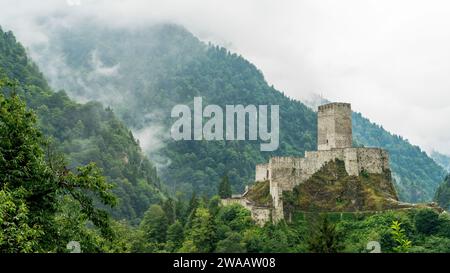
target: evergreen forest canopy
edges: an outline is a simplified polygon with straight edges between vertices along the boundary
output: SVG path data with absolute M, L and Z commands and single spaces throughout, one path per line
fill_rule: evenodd
M 440 152 L 433 151 L 431 155 L 431 156 L 435 161 L 437 163 L 443 167 L 447 172 L 450 172 L 450 156 L 444 154 L 438 153 Z

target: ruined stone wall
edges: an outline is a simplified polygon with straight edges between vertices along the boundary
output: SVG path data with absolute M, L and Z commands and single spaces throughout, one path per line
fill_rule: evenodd
M 348 174 L 358 176 L 360 172 L 364 170 L 370 173 L 381 173 L 385 170 L 389 169 L 389 161 L 387 152 L 378 148 L 347 148 L 343 149 L 335 149 L 324 151 L 318 151 L 306 152 L 304 158 L 286 157 L 272 157 L 268 165 L 269 175 L 268 179 L 279 188 L 283 190 L 290 190 L 295 186 L 305 181 L 322 168 L 328 162 L 338 159 L 345 162 L 346 170 Z
M 295 174 L 295 165 L 299 158 L 291 157 L 272 157 L 269 162 L 269 169 L 270 175 L 269 179 L 272 183 L 272 181 L 277 182 L 277 187 L 278 187 L 284 190 L 288 190 L 296 177 Z
M 271 220 L 271 209 L 267 208 L 257 207 L 252 207 L 250 211 L 251 211 L 251 214 L 252 218 L 258 225 L 263 226 L 263 225 Z
M 358 163 L 359 173 L 364 170 L 369 173 L 379 174 L 386 170 L 390 170 L 389 161 L 389 156 L 388 152 L 382 149 L 376 148 L 357 148 L 358 152 Z
M 378 148 L 347 148 L 343 149 L 335 149 L 323 151 L 306 152 L 304 158 L 286 157 L 275 157 L 271 158 L 268 165 L 270 186 L 270 193 L 272 197 L 273 205 L 272 218 L 275 222 L 284 218 L 282 196 L 283 191 L 292 191 L 294 187 L 304 182 L 323 167 L 328 162 L 338 159 L 344 161 L 346 170 L 349 175 L 358 176 L 363 170 L 369 173 L 380 174 L 389 169 L 389 161 L 387 152 Z
M 222 205 L 226 206 L 230 205 L 237 204 L 241 205 L 247 208 L 247 201 L 243 198 L 226 198 L 221 200 Z
M 300 163 L 299 169 L 298 182 L 296 182 L 294 186 L 305 181 L 311 177 L 315 173 L 321 169 L 327 162 L 337 159 L 343 160 L 343 149 L 336 149 L 334 150 L 308 152 L 305 153 L 305 157 Z
M 250 211 L 252 219 L 259 225 L 262 226 L 271 220 L 272 210 L 272 208 L 266 207 L 261 207 L 253 205 L 251 202 L 244 198 L 227 198 L 225 199 L 221 199 L 221 204 L 224 206 L 232 205 L 234 204 L 238 204 Z
M 255 181 L 263 181 L 268 180 L 269 176 L 269 164 L 267 163 L 263 164 L 260 164 L 256 165 L 255 176 Z

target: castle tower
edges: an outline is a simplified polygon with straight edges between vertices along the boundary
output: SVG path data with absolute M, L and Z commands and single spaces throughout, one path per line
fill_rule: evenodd
M 352 147 L 352 116 L 351 105 L 348 103 L 331 103 L 325 105 L 319 106 L 318 111 L 318 150 L 330 150 L 336 148 L 347 148 Z

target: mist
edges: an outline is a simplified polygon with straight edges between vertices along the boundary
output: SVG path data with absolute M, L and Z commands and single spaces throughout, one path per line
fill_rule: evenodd
M 329 100 L 351 102 L 354 110 L 360 112 L 389 131 L 401 135 L 429 152 L 434 149 L 450 155 L 450 123 L 446 120 L 450 115 L 450 43 L 450 4 L 446 1 L 371 1 L 367 0 L 317 1 L 278 1 L 261 0 L 239 1 L 197 0 L 184 1 L 102 0 L 48 0 L 44 1 L 0 0 L 0 24 L 4 30 L 13 30 L 22 44 L 29 48 L 32 58 L 40 58 L 32 52 L 33 45 L 44 44 L 48 41 L 49 24 L 40 24 L 44 19 L 54 25 L 65 24 L 74 26 L 87 18 L 112 27 L 126 27 L 133 28 L 162 23 L 174 23 L 182 25 L 202 40 L 222 45 L 251 61 L 262 71 L 268 82 L 287 95 L 297 99 L 307 99 L 318 93 Z M 92 57 L 93 66 L 101 77 L 117 77 L 118 66 L 107 66 Z M 145 130 L 137 134 L 146 135 Z M 77 100 L 89 99 L 81 97 Z

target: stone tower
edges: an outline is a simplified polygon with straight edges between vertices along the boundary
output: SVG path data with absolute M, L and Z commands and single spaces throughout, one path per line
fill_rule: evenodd
M 352 116 L 351 105 L 348 103 L 332 103 L 324 105 L 318 107 L 318 149 L 319 151 L 335 149 L 336 148 L 347 148 L 352 147 Z

